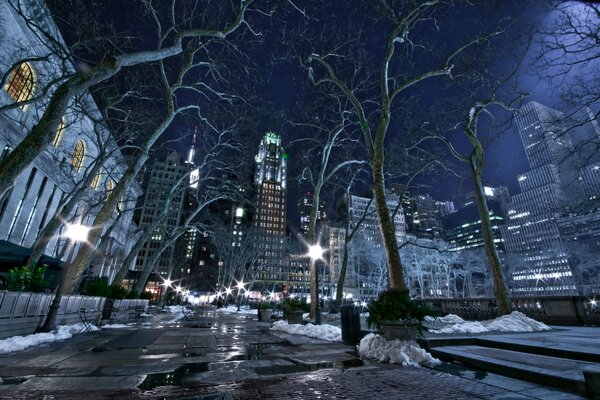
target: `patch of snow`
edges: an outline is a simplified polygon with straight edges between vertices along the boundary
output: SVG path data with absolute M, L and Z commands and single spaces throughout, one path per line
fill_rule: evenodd
M 241 306 L 239 312 L 236 305 L 228 305 L 228 306 L 220 308 L 217 310 L 220 312 L 230 313 L 247 314 L 257 315 L 258 311 L 257 309 L 252 309 L 246 306 Z
M 273 325 L 271 329 L 277 331 L 282 331 L 290 334 L 307 336 L 333 342 L 337 342 L 341 341 L 341 328 L 334 326 L 325 324 L 321 325 L 314 325 L 310 323 L 305 325 L 299 324 L 290 324 L 286 321 L 276 321 Z
M 80 333 L 84 330 L 84 326 L 81 322 L 77 324 L 60 326 L 54 331 L 46 333 L 39 333 L 23 336 L 15 336 L 0 340 L 0 354 L 5 354 L 24 350 L 28 348 L 42 344 L 68 339 L 74 335 Z M 91 329 L 95 331 L 100 329 L 92 325 Z
M 424 322 L 433 323 L 440 323 L 453 324 L 466 322 L 462 318 L 454 314 L 449 314 L 443 317 L 437 317 L 425 316 L 424 321 Z
M 371 332 L 362 339 L 357 347 L 360 356 L 363 357 L 377 360 L 381 362 L 387 362 L 395 364 L 400 364 L 404 366 L 421 366 L 419 365 L 434 366 L 440 364 L 441 362 L 419 346 L 416 342 L 412 341 L 388 340 L 381 336 Z
M 131 327 L 131 326 L 124 324 L 109 324 L 101 326 L 101 329 L 118 329 L 127 328 Z
M 492 320 L 482 321 L 464 321 L 460 323 L 456 323 L 438 330 L 432 330 L 429 332 L 442 334 L 455 333 L 478 333 L 498 331 L 499 332 L 525 332 L 546 331 L 552 329 L 545 324 L 537 321 L 528 317 L 524 314 L 515 310 L 511 314 L 502 316 Z

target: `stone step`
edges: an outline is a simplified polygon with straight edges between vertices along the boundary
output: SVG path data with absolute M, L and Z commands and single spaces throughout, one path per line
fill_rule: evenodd
M 551 386 L 565 389 L 586 395 L 586 385 L 583 372 L 586 368 L 598 367 L 595 363 L 577 360 L 573 360 L 495 348 L 473 345 L 464 345 L 462 346 L 444 346 L 431 348 L 430 351 L 434 356 L 447 361 L 457 361 L 466 365 L 498 374 Z
M 567 343 L 544 343 L 533 340 L 522 340 L 519 338 L 513 338 L 509 335 L 499 337 L 430 337 L 426 339 L 427 347 L 432 348 L 450 346 L 458 346 L 473 345 L 507 350 L 566 359 L 600 363 L 600 349 L 595 349 L 592 347 L 575 346 Z

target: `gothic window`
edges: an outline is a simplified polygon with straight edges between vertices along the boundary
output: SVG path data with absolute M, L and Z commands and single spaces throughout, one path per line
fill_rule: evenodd
M 64 117 L 60 122 L 56 132 L 55 136 L 53 140 L 53 144 L 55 147 L 58 146 L 59 143 L 65 128 Z
M 11 73 L 5 86 L 5 90 L 10 97 L 16 102 L 19 102 L 28 100 L 32 97 L 35 84 L 34 72 L 29 63 L 25 62 L 21 62 Z
M 80 139 L 81 140 L 78 140 L 76 144 L 70 161 L 70 165 L 75 169 L 79 171 L 82 165 L 85 153 L 85 146 L 84 142 Z

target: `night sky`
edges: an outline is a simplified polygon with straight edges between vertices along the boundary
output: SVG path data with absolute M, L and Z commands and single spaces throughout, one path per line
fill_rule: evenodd
M 306 58 L 312 46 L 326 48 L 328 43 L 354 37 L 353 51 L 362 51 L 366 60 L 364 76 L 372 75 L 376 78 L 390 24 L 378 18 L 371 1 L 323 1 L 294 2 L 306 12 L 307 18 L 285 1 L 257 1 L 254 7 L 262 11 L 248 13 L 248 23 L 257 36 L 245 29 L 232 37 L 243 55 L 238 59 L 230 58 L 222 61 L 230 71 L 229 90 L 247 99 L 243 132 L 249 160 L 256 152 L 260 138 L 265 132 L 271 130 L 282 133 L 284 145 L 298 135 L 286 121 L 298 119 L 302 111 L 314 108 L 311 86 L 300 60 Z M 434 62 L 438 54 L 456 45 L 467 36 L 480 32 L 505 18 L 519 14 L 509 32 L 471 53 L 471 69 L 486 68 L 490 79 L 501 79 L 515 64 L 515 55 L 524 52 L 524 33 L 540 30 L 552 23 L 553 14 L 537 3 L 516 1 L 475 2 L 476 6 L 450 7 L 432 17 L 438 18 L 440 31 L 435 30 L 430 20 L 409 34 L 415 41 L 433 45 L 430 52 L 416 56 L 417 63 Z M 152 26 L 138 1 L 103 0 L 89 4 L 72 0 L 68 2 L 49 1 L 67 41 L 74 41 L 79 31 L 69 26 L 73 7 L 78 4 L 94 15 L 100 27 L 113 26 L 116 31 L 136 37 L 128 45 L 135 49 L 151 48 L 154 42 Z M 451 113 L 454 105 L 475 97 L 477 93 L 469 83 L 450 84 L 442 78 L 434 78 L 409 90 L 401 106 L 403 110 L 393 113 L 387 140 L 392 141 L 409 126 L 404 119 L 409 114 L 413 125 L 427 121 L 435 121 L 446 113 Z M 485 185 L 506 185 L 512 194 L 519 192 L 516 175 L 529 169 L 515 124 L 490 131 L 486 129 L 490 122 L 483 119 L 481 131 L 490 142 L 487 147 Z M 514 90 L 529 93 L 524 101 L 534 100 L 559 109 L 566 107 L 559 95 L 556 84 L 543 77 L 544 73 L 533 65 L 539 49 L 535 39 L 510 85 L 517 85 Z M 457 166 L 463 179 L 452 177 L 440 171 L 434 171 L 419 180 L 436 199 L 459 201 L 461 196 L 472 188 L 465 166 Z M 161 141 L 186 153 L 191 139 L 190 133 L 199 121 L 178 119 Z M 299 171 L 299 165 L 289 165 L 288 215 L 291 222 L 297 224 L 296 207 L 298 196 L 309 188 L 295 183 L 295 176 Z M 288 148 L 291 164 L 304 152 L 301 145 Z M 101 59 L 105 50 L 87 50 L 85 60 Z M 459 148 L 467 148 L 459 130 L 450 136 Z M 324 199 L 332 205 L 331 188 L 324 187 Z M 393 68 L 401 74 L 408 66 L 399 61 Z M 454 118 L 466 115 L 468 108 L 456 108 Z M 247 61 L 244 68 L 239 64 L 242 59 Z M 503 91 L 508 98 L 512 89 Z M 348 74 L 348 69 L 341 68 L 342 74 Z M 507 118 L 506 114 L 499 113 L 500 119 Z M 366 183 L 362 190 L 369 189 Z

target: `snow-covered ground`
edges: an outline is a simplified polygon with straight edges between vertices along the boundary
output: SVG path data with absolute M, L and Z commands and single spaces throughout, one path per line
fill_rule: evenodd
M 179 305 L 176 305 L 172 306 L 168 306 L 165 308 L 172 316 L 172 318 L 163 322 L 163 324 L 172 324 L 176 322 L 177 322 L 185 317 L 184 310 L 184 306 Z
M 484 321 L 464 321 L 460 317 L 453 315 L 448 316 L 431 320 L 425 322 L 436 322 L 449 323 L 450 325 L 437 330 L 430 330 L 431 333 L 443 334 L 456 333 L 473 333 L 496 332 L 525 332 L 546 331 L 552 329 L 544 324 L 528 317 L 519 311 L 515 311 L 510 314 L 502 316 L 495 319 Z M 443 318 L 451 317 L 444 321 Z
M 74 335 L 80 333 L 84 330 L 84 326 L 81 322 L 77 324 L 60 326 L 54 331 L 46 333 L 39 333 L 23 336 L 15 336 L 0 340 L 0 354 L 10 353 L 24 350 L 28 348 L 42 344 L 68 339 Z M 92 330 L 98 330 L 98 328 L 92 325 Z
M 363 338 L 357 348 L 360 356 L 363 357 L 377 360 L 381 362 L 387 362 L 395 364 L 400 364 L 404 366 L 421 366 L 419 365 L 434 366 L 440 364 L 441 362 L 423 349 L 414 341 L 387 340 L 383 337 L 374 333 L 370 333 Z
M 241 306 L 239 311 L 237 310 L 237 306 L 235 305 L 229 305 L 225 307 L 223 307 L 218 309 L 219 312 L 232 313 L 245 314 L 258 315 L 258 313 L 257 309 L 252 309 L 246 306 Z
M 271 330 L 280 331 L 296 335 L 302 335 L 334 342 L 341 341 L 341 329 L 338 327 L 330 325 L 314 325 L 310 323 L 305 325 L 299 324 L 290 324 L 286 321 L 278 321 L 273 324 Z
M 109 324 L 103 325 L 102 324 L 101 329 L 118 329 L 129 328 L 132 326 L 130 325 L 117 323 L 115 324 Z

